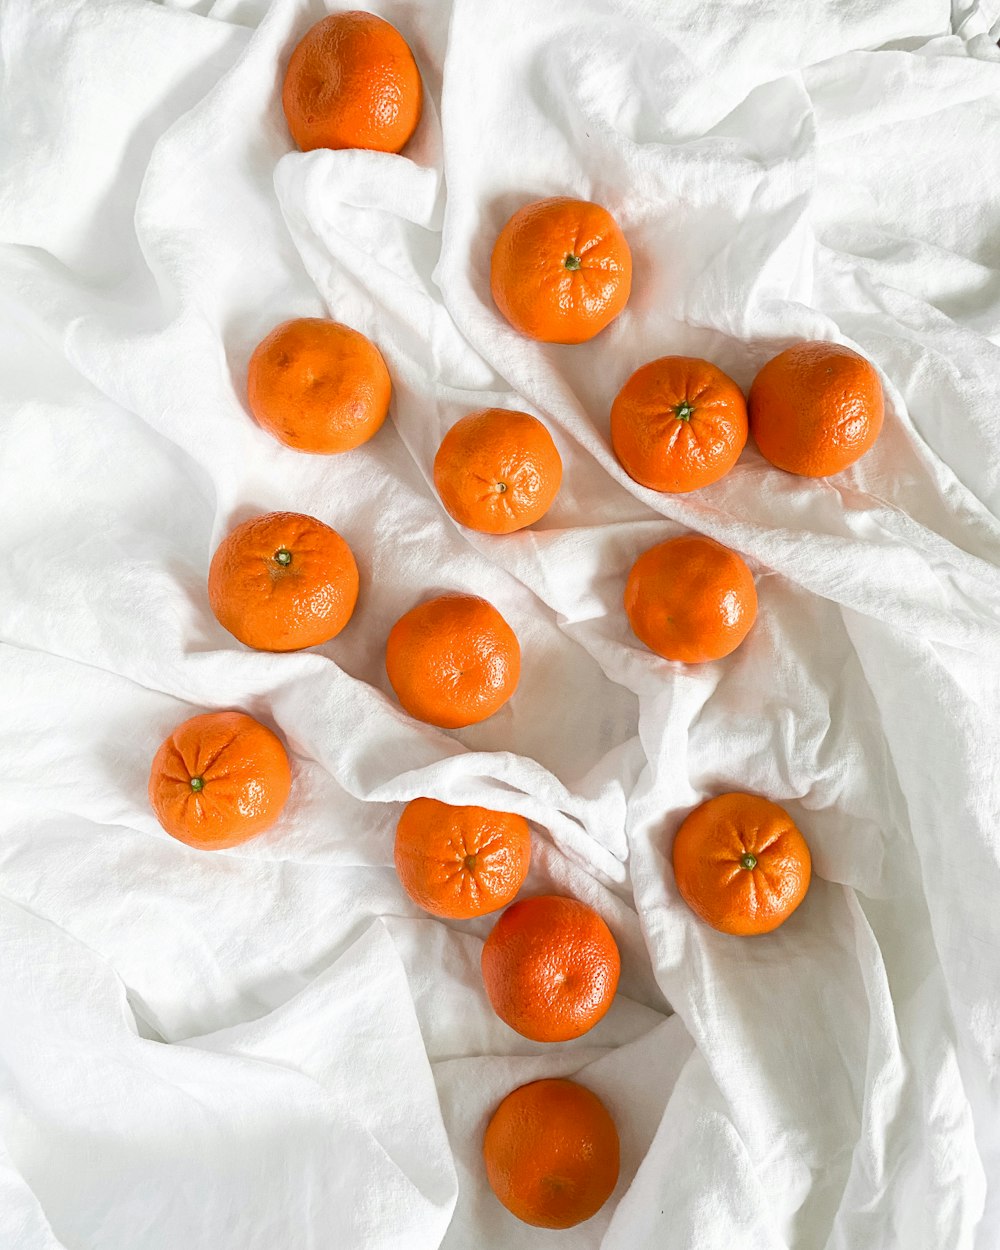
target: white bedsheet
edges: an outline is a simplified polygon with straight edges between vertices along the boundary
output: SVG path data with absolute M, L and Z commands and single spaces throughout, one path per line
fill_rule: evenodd
M 1 1250 L 521 1250 L 995 1250 L 1000 1243 L 1000 142 L 1000 5 L 994 0 L 670 0 L 379 0 L 416 52 L 426 86 L 425 118 L 406 155 L 291 151 L 277 92 L 290 46 L 326 9 L 318 0 L 6 0 L 0 8 L 0 1237 Z M 522 811 L 536 826 L 530 889 L 575 893 L 605 914 L 623 949 L 622 991 L 606 1021 L 576 1043 L 544 1048 L 499 1024 L 483 996 L 477 960 L 490 921 L 444 925 L 415 910 L 396 883 L 390 850 L 400 803 L 419 794 Z M 803 336 L 849 342 L 882 370 L 890 410 L 878 447 L 849 473 L 816 483 L 781 474 L 750 449 L 725 481 L 692 496 L 654 496 L 625 479 L 608 448 L 609 403 L 632 369 L 662 353 L 706 355 L 746 386 L 763 360 Z M 362 569 L 360 609 L 341 638 L 309 653 L 275 656 L 246 651 L 213 621 L 204 592 L 211 551 L 236 520 L 274 507 L 313 512 L 346 535 Z M 523 201 L 556 192 L 596 199 L 613 211 L 633 246 L 636 280 L 627 313 L 589 346 L 549 347 L 522 340 L 499 319 L 488 296 L 488 253 L 501 223 Z M 616 1195 L 592 1222 L 558 1235 L 519 1225 L 488 1192 L 478 1152 L 488 1113 L 517 1083 L 573 1073 L 603 1096 L 621 1129 L 624 1168 Z M 144 797 L 150 756 L 175 723 L 201 709 L 241 707 L 281 729 L 294 753 L 294 797 L 274 832 L 231 853 L 195 853 L 161 832 Z M 360 452 L 325 460 L 281 449 L 244 412 L 243 374 L 251 348 L 280 319 L 328 313 L 373 337 L 396 383 L 392 422 Z M 726 938 L 699 924 L 676 895 L 668 851 L 678 819 L 706 795 L 738 787 L 784 803 L 811 842 L 816 876 L 806 902 L 780 932 L 758 941 Z M 388 692 L 382 649 L 391 621 L 429 592 L 447 587 L 486 594 L 518 631 L 525 669 L 514 701 L 486 724 L 450 735 L 409 721 Z M 758 575 L 761 617 L 741 651 L 719 665 L 674 669 L 636 644 L 619 605 L 624 576 L 639 551 L 690 526 L 741 550 Z M 530 408 L 550 424 L 567 467 L 558 504 L 534 532 L 492 540 L 454 527 L 428 484 L 442 432 L 465 410 L 493 404 Z

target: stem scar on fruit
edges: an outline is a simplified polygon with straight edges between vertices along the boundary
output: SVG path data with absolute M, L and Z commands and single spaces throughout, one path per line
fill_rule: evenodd
M 743 854 L 740 860 L 740 866 L 745 869 L 750 870 L 754 869 L 757 865 L 758 861 L 756 856 L 749 852 Z

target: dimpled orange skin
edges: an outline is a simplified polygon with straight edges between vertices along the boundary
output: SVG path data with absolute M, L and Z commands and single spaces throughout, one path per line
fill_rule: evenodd
M 357 601 L 359 582 L 357 565 L 348 545 L 338 533 L 314 517 L 296 513 L 280 512 L 258 516 L 236 527 L 217 548 L 210 566 L 208 584 L 210 605 L 219 623 L 244 644 L 258 650 L 284 652 L 319 645 L 335 637 L 349 621 Z
M 384 20 L 368 12 L 354 11 L 329 15 L 310 28 L 292 53 L 283 85 L 282 104 L 293 139 L 301 150 L 358 148 L 393 153 L 400 152 L 414 132 L 421 116 L 422 88 L 419 72 L 409 47 L 396 29 Z
M 631 290 L 632 262 L 628 244 L 612 216 L 598 204 L 561 197 L 531 203 L 514 214 L 499 233 L 491 258 L 491 289 L 496 306 L 512 326 L 527 337 L 545 342 L 575 344 L 592 339 L 624 310 Z
M 383 359 L 377 348 L 362 334 L 336 322 L 319 318 L 289 320 L 272 330 L 254 350 L 249 364 L 247 385 L 249 407 L 259 425 L 284 444 L 299 451 L 316 454 L 335 454 L 354 449 L 372 437 L 385 421 L 391 396 L 391 382 Z
M 461 525 L 486 534 L 507 534 L 534 524 L 546 513 L 557 495 L 562 479 L 562 461 L 550 435 L 542 422 L 524 412 L 501 409 L 487 409 L 469 414 L 453 425 L 442 441 L 434 462 L 434 482 L 446 511 Z
M 692 534 L 666 541 L 643 553 L 632 567 L 625 587 L 624 604 L 632 631 L 648 647 L 665 659 L 691 664 L 720 659 L 734 651 L 745 639 L 756 619 L 758 602 L 752 573 L 739 555 L 709 538 Z
M 761 797 L 743 793 L 727 793 L 705 802 L 688 815 L 678 831 L 673 846 L 672 859 L 677 886 L 687 905 L 705 922 L 723 933 L 744 936 L 768 933 L 783 924 L 805 898 L 811 878 L 811 857 L 806 841 L 783 808 Z
M 748 400 L 750 428 L 762 456 L 783 470 L 812 478 L 836 474 L 854 463 L 874 445 L 884 420 L 884 396 L 879 376 L 870 362 L 847 347 L 827 342 L 805 342 L 789 347 L 762 367 L 751 387 Z
M 519 1034 L 537 1042 L 558 1042 L 570 1040 L 586 1033 L 606 1014 L 614 998 L 620 974 L 620 955 L 612 933 L 597 912 L 577 899 L 548 895 L 515 902 L 502 914 L 485 942 L 482 953 L 482 973 L 487 994 L 497 1015 Z
M 516 635 L 495 607 L 480 597 L 462 594 L 448 594 L 418 605 L 398 620 L 389 633 L 386 650 L 386 668 L 389 679 L 402 707 L 414 718 L 442 728 L 459 728 L 483 721 L 497 712 L 514 694 L 520 675 L 520 650 Z
M 457 919 L 470 919 L 496 910 L 512 902 L 523 882 L 530 866 L 531 842 L 529 824 L 520 815 L 472 806 L 454 806 L 426 797 L 410 801 L 397 824 L 394 852 L 395 869 L 406 892 L 416 904 L 435 915 Z
M 590 1089 L 567 1079 L 544 1079 L 519 1087 L 506 1096 L 493 1115 L 484 1135 L 483 1152 L 488 1182 L 499 1201 L 521 1221 L 534 1226 L 561 1230 L 579 1224 L 595 1215 L 615 1190 L 620 1168 L 620 1143 L 615 1123 L 601 1100 Z
M 276 821 L 290 794 L 291 776 L 287 753 L 277 736 L 247 714 L 230 711 L 198 715 L 180 724 L 159 748 L 153 761 L 148 784 L 149 800 L 161 825 L 171 836 L 197 849 L 212 850 L 237 846 L 267 829 Z
M 645 487 L 662 492 L 685 493 L 709 485 L 724 477 L 736 463 L 746 443 L 748 434 L 747 408 L 742 392 L 733 380 L 707 360 L 669 355 L 651 362 L 634 372 L 617 396 L 611 409 L 611 436 L 614 452 L 630 477 Z

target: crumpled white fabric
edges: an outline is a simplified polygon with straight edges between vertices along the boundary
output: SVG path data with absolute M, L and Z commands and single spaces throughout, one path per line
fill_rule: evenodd
M 425 118 L 405 155 L 292 151 L 277 99 L 282 64 L 295 40 L 332 5 L 313 0 L 8 0 L 0 10 L 0 638 L 0 1245 L 11 1250 L 266 1250 L 589 1247 L 611 1250 L 994 1250 L 1000 1239 L 1000 906 L 1000 433 L 1000 201 L 1000 4 L 978 0 L 832 0 L 797 6 L 772 0 L 532 0 L 372 3 L 412 44 L 426 84 Z M 496 1020 L 483 995 L 477 960 L 490 921 L 443 925 L 411 906 L 392 872 L 392 832 L 402 802 L 421 794 L 521 811 L 536 827 L 529 890 L 571 892 L 602 910 L 623 948 L 623 987 L 608 1018 L 578 1042 L 549 1048 L 524 1041 Z M 790 341 L 813 336 L 851 343 L 881 368 L 890 410 L 878 447 L 849 473 L 812 483 L 772 470 L 751 447 L 725 481 L 692 496 L 658 497 L 627 480 L 608 449 L 609 403 L 633 368 L 662 353 L 704 354 L 746 386 L 761 363 Z M 246 651 L 211 618 L 204 585 L 212 549 L 235 522 L 272 507 L 312 512 L 345 534 L 363 573 L 359 611 L 341 638 L 309 653 L 275 656 Z M 636 279 L 629 308 L 608 332 L 581 348 L 522 340 L 497 317 L 487 290 L 489 248 L 506 216 L 525 200 L 556 193 L 593 197 L 614 212 L 633 246 Z M 604 1097 L 621 1130 L 624 1168 L 616 1194 L 595 1219 L 559 1235 L 519 1225 L 487 1190 L 480 1139 L 495 1103 L 518 1083 L 574 1074 Z M 161 832 L 144 798 L 150 756 L 175 723 L 199 710 L 240 707 L 280 729 L 294 753 L 294 797 L 272 833 L 231 853 L 198 854 Z M 331 314 L 374 338 L 396 385 L 392 422 L 361 451 L 331 460 L 279 448 L 246 415 L 243 388 L 249 351 L 278 320 Z M 677 820 L 704 796 L 740 787 L 783 803 L 810 839 L 816 875 L 806 902 L 780 932 L 761 940 L 728 939 L 699 924 L 676 895 L 668 854 Z M 520 691 L 485 725 L 449 734 L 410 722 L 391 697 L 383 667 L 384 636 L 397 616 L 433 590 L 483 593 L 517 629 L 525 659 Z M 760 620 L 730 660 L 687 670 L 657 660 L 631 637 L 619 603 L 625 574 L 639 551 L 690 526 L 742 551 L 759 577 Z M 495 404 L 536 411 L 553 430 L 567 468 L 558 503 L 535 531 L 493 540 L 453 526 L 429 484 L 441 434 L 465 410 Z

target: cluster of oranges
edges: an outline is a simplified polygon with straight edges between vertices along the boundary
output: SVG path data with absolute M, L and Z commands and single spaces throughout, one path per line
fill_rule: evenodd
M 752 433 L 761 454 L 782 470 L 811 477 L 839 472 L 873 445 L 884 417 L 881 385 L 872 364 L 843 346 L 811 342 L 789 347 L 760 369 L 746 402 L 736 383 L 709 361 L 669 355 L 642 366 L 624 383 L 611 409 L 611 441 L 617 460 L 634 481 L 655 492 L 688 492 L 717 482 L 734 466 Z M 514 901 L 529 869 L 532 836 L 522 816 L 422 797 L 409 802 L 397 823 L 394 858 L 400 882 L 412 900 L 433 915 L 462 920 L 505 909 L 482 947 L 482 980 L 494 1010 L 512 1029 L 537 1042 L 560 1042 L 581 1036 L 605 1015 L 617 990 L 621 959 L 612 933 L 594 909 L 571 897 L 545 896 Z M 212 556 L 208 600 L 221 625 L 248 647 L 281 653 L 325 643 L 347 626 L 360 593 L 357 564 L 344 538 L 315 517 L 281 511 L 254 518 L 232 530 Z M 496 307 L 516 330 L 538 341 L 583 344 L 624 310 L 631 290 L 632 258 L 622 231 L 604 207 L 556 197 L 525 206 L 504 225 L 492 254 L 491 289 Z M 489 1121 L 483 1148 L 489 1182 L 502 1203 L 525 1222 L 560 1229 L 587 1219 L 602 1206 L 618 1181 L 619 1143 L 613 1119 L 593 1092 L 570 1080 L 535 1081 L 508 1094 Z M 301 149 L 354 147 L 398 153 L 412 135 L 421 113 L 421 79 L 409 47 L 393 27 L 370 13 L 330 15 L 309 31 L 290 56 L 282 100 L 292 135 Z M 326 319 L 306 318 L 280 324 L 257 346 L 248 365 L 248 404 L 257 423 L 288 447 L 316 455 L 349 452 L 375 435 L 387 416 L 393 386 L 378 348 L 358 331 Z M 705 802 L 684 820 L 673 843 L 673 867 L 680 895 L 705 922 L 729 934 L 763 934 L 782 924 L 806 895 L 812 866 L 806 841 L 783 809 L 758 796 L 729 792 Z M 287 753 L 274 733 L 244 713 L 229 711 L 196 716 L 175 729 L 153 759 L 148 795 L 161 824 L 172 835 L 203 850 L 237 845 L 273 824 L 289 795 L 292 780 Z M 502 708 L 519 683 L 520 649 L 514 632 L 493 605 L 473 595 L 449 594 L 416 605 L 392 626 L 385 648 L 386 673 L 403 709 L 417 720 L 450 730 L 480 722 Z M 690 664 L 720 659 L 740 645 L 755 622 L 757 602 L 753 576 L 740 555 L 703 536 L 689 533 L 647 550 L 635 561 L 624 587 L 624 610 L 636 638 L 666 660 Z M 490 535 L 507 535 L 535 523 L 552 506 L 562 480 L 562 461 L 547 428 L 528 412 L 489 409 L 464 416 L 448 431 L 434 459 L 434 483 L 444 509 L 461 526 Z

